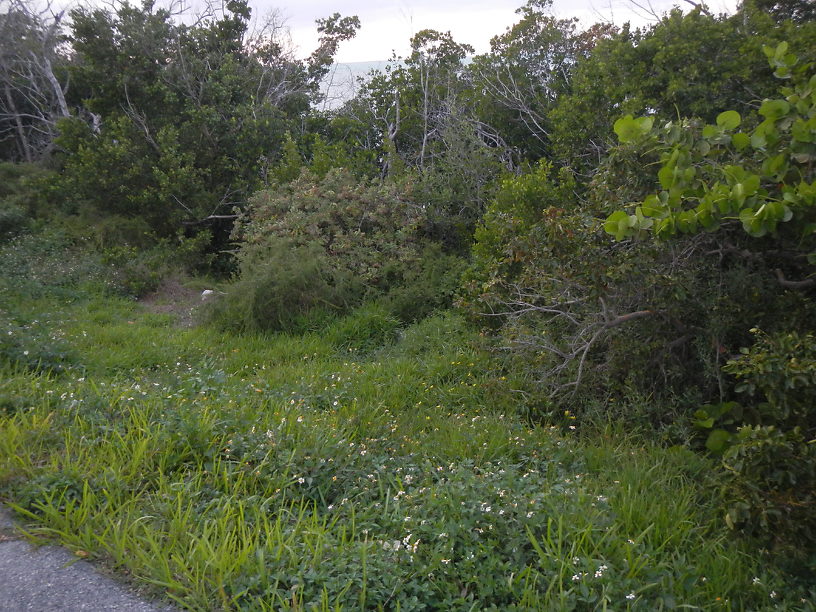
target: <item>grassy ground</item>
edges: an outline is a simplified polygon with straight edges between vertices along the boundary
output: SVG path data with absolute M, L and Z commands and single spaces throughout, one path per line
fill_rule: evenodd
M 265 337 L 225 335 L 207 327 L 179 328 L 172 315 L 156 313 L 102 289 L 91 265 L 75 259 L 62 274 L 34 275 L 31 266 L 46 266 L 48 258 L 17 261 L 7 247 L 8 270 L 0 300 L 0 497 L 30 521 L 31 538 L 60 540 L 79 555 L 100 560 L 191 610 L 303 610 L 368 609 L 507 610 L 814 609 L 806 596 L 789 588 L 786 578 L 722 529 L 710 462 L 688 451 L 656 447 L 617 431 L 582 440 L 546 427 L 533 427 L 514 413 L 514 396 L 463 321 L 454 315 L 439 316 L 404 330 L 387 326 L 376 309 L 365 309 L 314 335 Z

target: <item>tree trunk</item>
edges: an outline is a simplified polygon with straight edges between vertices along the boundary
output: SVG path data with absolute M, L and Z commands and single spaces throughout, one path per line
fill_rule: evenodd
M 4 88 L 6 99 L 10 113 L 14 116 L 15 130 L 16 128 L 18 139 L 18 145 L 23 156 L 26 162 L 32 162 L 33 160 L 31 149 L 26 135 L 24 126 L 20 115 L 16 108 L 12 94 L 7 83 Z

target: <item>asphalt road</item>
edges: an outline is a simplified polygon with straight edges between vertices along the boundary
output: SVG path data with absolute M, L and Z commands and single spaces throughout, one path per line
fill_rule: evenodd
M 47 612 L 100 611 L 153 612 L 170 612 L 173 608 L 148 602 L 132 592 L 125 586 L 98 572 L 90 563 L 80 560 L 68 550 L 54 546 L 34 547 L 14 533 L 14 524 L 11 513 L 0 505 L 0 612 L 20 612 L 24 611 Z

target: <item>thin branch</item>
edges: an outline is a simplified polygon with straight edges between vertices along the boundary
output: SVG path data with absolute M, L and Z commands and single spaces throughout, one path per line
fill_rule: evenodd
M 798 290 L 806 289 L 811 287 L 816 286 L 816 278 L 811 278 L 799 281 L 793 281 L 786 279 L 781 269 L 775 269 L 776 278 L 780 285 L 786 288 Z

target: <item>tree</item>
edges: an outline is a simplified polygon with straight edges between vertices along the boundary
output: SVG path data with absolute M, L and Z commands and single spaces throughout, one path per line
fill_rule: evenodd
M 210 7 L 191 24 L 178 23 L 170 10 L 157 8 L 148 0 L 139 8 L 123 3 L 112 10 L 79 8 L 72 12 L 72 43 L 76 58 L 71 67 L 73 103 L 102 117 L 98 135 L 78 124 L 64 124 L 59 142 L 65 154 L 62 190 L 67 200 L 124 215 L 146 217 L 161 236 L 184 229 L 211 228 L 219 241 L 227 240 L 236 207 L 242 207 L 280 154 L 285 134 L 298 126 L 319 94 L 318 81 L 340 43 L 353 35 L 360 23 L 354 18 L 333 17 L 319 21 L 320 46 L 307 62 L 296 59 L 275 14 L 253 28 L 249 6 L 245 0 L 231 0 L 218 9 Z M 119 195 L 113 203 L 110 194 Z
M 798 23 L 803 23 L 816 20 L 816 6 L 809 0 L 746 0 L 741 4 L 740 11 L 746 11 L 757 10 L 765 12 L 769 14 L 776 20 L 780 22 L 788 20 Z
M 796 56 L 788 52 L 788 44 L 784 42 L 773 48 L 765 46 L 764 50 L 778 78 L 790 79 L 790 86 L 780 89 L 784 97 L 764 100 L 757 113 L 764 119 L 750 131 L 740 131 L 744 119 L 736 110 L 728 110 L 718 114 L 715 123 L 700 128 L 692 121 L 672 121 L 656 125 L 651 118 L 635 119 L 630 115 L 618 120 L 614 129 L 623 144 L 650 138 L 659 149 L 661 165 L 658 175 L 660 191 L 647 197 L 630 216 L 618 210 L 607 219 L 606 230 L 620 240 L 647 232 L 664 239 L 680 233 L 713 232 L 723 227 L 739 223 L 748 235 L 758 239 L 770 235 L 795 250 L 816 248 L 813 238 L 816 226 L 816 169 L 816 75 L 811 75 L 812 64 L 800 64 Z M 808 257 L 816 262 L 815 252 Z
M 63 41 L 61 12 L 53 13 L 49 4 L 39 10 L 31 3 L 21 0 L 0 0 L 0 159 L 33 162 L 50 152 L 56 132 L 57 120 L 71 115 L 66 99 L 67 80 L 63 69 L 65 61 L 61 46 Z
M 477 88 L 483 90 L 479 112 L 481 120 L 494 126 L 507 142 L 512 142 L 523 159 L 535 160 L 549 153 L 552 127 L 549 115 L 559 96 L 569 92 L 573 72 L 577 63 L 588 56 L 597 42 L 608 37 L 615 31 L 610 25 L 595 25 L 585 31 L 577 31 L 577 19 L 558 19 L 547 13 L 552 5 L 552 0 L 530 0 L 517 11 L 521 19 L 505 33 L 492 39 L 490 53 L 475 58 L 469 69 Z
M 805 61 L 812 61 L 815 49 L 810 42 L 816 34 L 813 24 L 795 25 L 789 22 L 778 25 L 766 15 L 756 12 L 714 17 L 697 9 L 685 14 L 676 9 L 645 31 L 624 29 L 612 38 L 600 41 L 589 58 L 578 63 L 568 92 L 560 97 L 549 117 L 553 129 L 553 155 L 586 176 L 591 175 L 615 141 L 612 126 L 615 120 L 626 114 L 648 114 L 668 120 L 680 115 L 695 116 L 711 123 L 721 111 L 732 109 L 745 114 L 756 108 L 763 98 L 772 95 L 777 87 L 772 72 L 762 58 L 761 46 L 784 38 L 806 51 Z
M 701 266 L 707 257 L 719 261 L 722 292 L 719 301 L 734 306 L 718 327 L 720 337 L 730 330 L 742 328 L 739 355 L 725 345 L 722 352 L 733 355 L 721 369 L 736 379 L 716 399 L 695 411 L 695 424 L 707 434 L 706 448 L 721 456 L 724 469 L 728 524 L 776 544 L 793 545 L 789 553 L 800 557 L 816 540 L 813 513 L 816 466 L 816 419 L 812 408 L 816 385 L 813 334 L 816 245 L 816 80 L 813 63 L 799 61 L 784 42 L 762 48 L 776 77 L 786 81 L 779 97 L 764 99 L 758 110 L 759 117 L 743 116 L 733 109 L 720 112 L 713 123 L 682 119 L 666 122 L 628 116 L 618 120 L 614 128 L 623 146 L 654 148 L 660 157 L 656 189 L 630 211 L 618 210 L 608 217 L 604 228 L 618 240 L 653 237 L 658 244 L 670 245 L 685 236 L 700 237 L 709 247 L 692 258 Z M 749 267 L 757 272 L 749 288 L 764 283 L 763 291 L 745 292 L 745 278 L 734 284 L 734 271 Z

